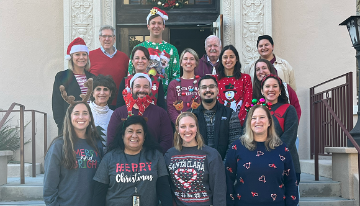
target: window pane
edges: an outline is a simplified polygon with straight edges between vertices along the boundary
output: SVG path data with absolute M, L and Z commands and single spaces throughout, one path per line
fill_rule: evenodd
M 210 0 L 196 0 L 196 4 L 210 4 L 213 2 Z

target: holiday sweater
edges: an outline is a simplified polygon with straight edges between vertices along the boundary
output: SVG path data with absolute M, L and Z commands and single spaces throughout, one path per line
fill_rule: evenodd
M 168 175 L 165 164 L 163 154 L 158 151 L 150 151 L 146 152 L 144 147 L 139 154 L 133 155 L 124 154 L 124 151 L 118 148 L 108 152 L 103 159 L 94 177 L 95 181 L 108 185 L 108 188 L 106 196 L 106 206 L 116 206 L 121 205 L 128 206 L 132 205 L 132 196 L 135 195 L 135 186 L 137 189 L 137 195 L 140 195 L 140 205 L 146 205 L 153 206 L 158 205 L 156 186 L 157 178 Z
M 90 71 L 92 74 L 96 75 L 96 76 L 100 74 L 105 75 L 111 75 L 116 85 L 116 88 L 119 88 L 120 84 L 123 79 L 123 78 L 127 76 L 127 68 L 129 63 L 129 59 L 127 55 L 124 53 L 118 50 L 115 55 L 111 58 L 104 54 L 101 48 L 100 48 L 90 51 L 89 56 L 91 64 Z M 113 102 L 110 104 L 115 106 L 116 104 L 116 98 L 114 98 Z M 112 94 L 116 96 L 117 96 L 118 92 L 117 90 L 116 94 Z
M 243 124 L 247 113 L 245 109 L 246 102 L 247 103 L 251 104 L 252 98 L 252 84 L 250 76 L 242 73 L 240 78 L 238 79 L 232 76 L 230 77 L 225 77 L 219 80 L 217 75 L 214 76 L 217 78 L 219 91 L 218 97 L 218 101 L 228 107 L 229 107 L 238 113 L 239 119 L 242 126 Z
M 163 87 L 162 80 L 156 76 L 150 75 L 150 77 L 152 81 L 151 93 L 147 95 L 149 95 L 153 101 L 152 104 L 156 105 L 166 110 L 166 106 L 164 96 L 164 91 Z M 124 78 L 119 87 L 119 92 L 117 97 L 117 101 L 116 108 L 120 107 L 124 105 L 125 105 L 125 102 L 122 92 L 125 88 L 126 89 L 130 91 L 130 81 L 133 76 L 134 75 L 128 75 L 130 76 Z
M 227 205 L 246 206 L 296 206 L 298 203 L 298 185 L 291 156 L 288 148 L 283 144 L 270 151 L 266 149 L 264 142 L 256 142 L 256 148 L 252 151 L 248 150 L 241 142 L 241 140 L 236 140 L 232 145 L 227 155 L 225 165 L 226 169 L 227 201 Z
M 43 197 L 46 205 L 52 206 L 69 205 L 91 205 L 93 189 L 93 178 L 101 160 L 102 154 L 102 145 L 101 140 L 97 141 L 97 147 L 100 154 L 93 148 L 89 145 L 85 139 L 77 138 L 74 144 L 74 150 L 76 157 L 77 168 L 73 169 L 68 169 L 63 166 L 62 161 L 64 157 L 63 149 L 64 141 L 62 137 L 55 140 L 50 147 L 45 157 L 44 168 L 45 171 L 44 178 Z
M 154 48 L 153 52 L 150 52 L 150 59 L 155 63 L 153 63 L 157 69 L 156 69 L 159 75 L 163 76 L 164 80 L 163 79 L 163 83 L 165 94 L 166 97 L 167 93 L 167 89 L 169 84 L 172 80 L 180 77 L 180 68 L 178 51 L 177 51 L 176 47 L 165 41 L 160 42 L 162 43 L 157 43 L 146 41 L 145 41 L 133 47 L 139 46 L 143 46 L 149 49 L 150 48 Z M 169 55 L 170 55 L 170 59 L 166 61 L 166 58 L 162 58 L 161 52 L 162 53 L 165 52 Z M 128 69 L 129 74 L 133 74 L 133 64 L 130 63 Z M 132 59 L 132 56 L 130 56 L 130 59 Z
M 90 102 L 89 106 L 90 106 L 94 120 L 95 125 L 98 133 L 103 139 L 102 144 L 103 142 L 103 147 L 105 153 L 106 151 L 107 131 L 108 125 L 111 117 L 113 113 L 113 110 L 109 109 L 108 105 L 104 106 L 99 106 L 94 103 L 95 102 Z
M 296 146 L 295 144 L 297 136 L 298 126 L 298 119 L 295 108 L 292 106 L 293 105 L 280 103 L 279 102 L 271 106 L 271 108 L 270 112 L 273 118 L 276 133 L 280 138 L 288 147 L 293 160 L 296 173 L 301 173 L 299 158 Z M 284 105 L 286 110 L 284 112 L 280 112 L 283 107 L 282 106 Z
M 181 152 L 174 148 L 169 149 L 165 155 L 165 160 L 171 179 L 170 185 L 175 198 L 176 206 L 207 206 L 211 205 L 216 206 L 224 206 L 226 203 L 226 195 L 225 172 L 221 156 L 215 149 L 214 149 L 205 145 L 200 149 L 196 147 L 182 147 Z
M 178 78 L 170 82 L 168 89 L 167 100 L 167 108 L 171 121 L 175 124 L 176 119 L 181 112 L 183 112 L 188 111 L 191 107 L 192 103 L 195 102 L 199 104 L 201 103 L 200 98 L 198 94 L 198 89 L 199 91 L 198 84 L 200 77 L 196 79 L 188 79 Z M 175 104 L 180 101 L 182 101 L 183 102 L 179 104 L 183 106 L 181 110 L 177 110 L 174 105 Z
M 148 129 L 154 139 L 159 143 L 162 148 L 164 153 L 173 146 L 173 132 L 170 119 L 166 111 L 160 107 L 150 104 L 145 110 L 142 116 L 148 118 L 147 125 L 148 125 Z M 111 117 L 108 127 L 107 136 L 107 144 L 108 146 L 114 141 L 117 132 L 119 128 L 118 127 L 124 119 L 128 118 L 128 113 L 126 105 L 123 106 L 116 109 Z M 132 115 L 138 115 L 139 110 L 132 108 Z

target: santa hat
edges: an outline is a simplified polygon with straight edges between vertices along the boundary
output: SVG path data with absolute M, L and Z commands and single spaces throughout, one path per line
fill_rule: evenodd
M 142 73 L 137 73 L 131 78 L 130 83 L 130 87 L 132 87 L 132 84 L 135 80 L 136 79 L 141 76 L 142 77 L 146 78 L 149 82 L 151 86 L 152 84 L 152 82 L 148 74 Z
M 67 55 L 65 57 L 66 60 L 70 60 L 71 58 L 71 56 L 70 55 L 76 52 L 81 52 L 79 51 L 87 52 L 88 55 L 89 53 L 88 47 L 87 47 L 85 42 L 82 38 L 78 37 L 77 37 L 70 43 L 67 49 Z
M 153 15 L 157 14 L 162 17 L 162 18 L 164 22 L 165 25 L 165 21 L 168 20 L 168 14 L 164 11 L 156 7 L 153 7 L 150 11 L 150 12 L 147 17 L 147 24 L 149 24 L 149 18 Z
M 152 48 L 148 48 L 149 53 L 150 57 L 150 59 L 151 59 L 155 60 L 160 61 L 160 55 L 159 57 L 160 50 Z
M 165 60 L 170 61 L 170 54 L 168 54 L 165 50 L 163 51 L 162 52 L 160 56 L 161 59 L 167 59 Z

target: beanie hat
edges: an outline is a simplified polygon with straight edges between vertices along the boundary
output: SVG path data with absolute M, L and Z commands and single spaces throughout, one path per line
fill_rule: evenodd
M 85 42 L 82 38 L 78 37 L 77 37 L 70 43 L 67 49 L 67 55 L 65 57 L 66 60 L 70 60 L 71 58 L 71 56 L 70 55 L 76 52 L 81 52 L 79 51 L 87 52 L 88 55 L 89 53 L 88 47 L 87 47 Z
M 152 82 L 148 74 L 142 73 L 137 73 L 131 78 L 130 83 L 130 87 L 132 87 L 132 84 L 135 80 L 136 79 L 139 77 L 143 77 L 147 79 L 150 83 L 150 87 L 152 84 Z
M 149 18 L 153 15 L 158 14 L 163 20 L 165 25 L 165 21 L 168 20 L 168 14 L 164 11 L 156 7 L 153 7 L 150 11 L 150 12 L 147 17 L 146 20 L 147 18 L 147 24 L 149 24 Z

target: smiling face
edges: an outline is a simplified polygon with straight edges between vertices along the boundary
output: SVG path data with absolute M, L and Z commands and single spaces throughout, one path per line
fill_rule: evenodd
M 258 135 L 262 135 L 266 134 L 267 137 L 267 132 L 270 125 L 270 122 L 266 112 L 263 108 L 257 108 L 253 113 L 252 117 L 251 118 L 251 128 L 255 137 Z
M 199 89 L 198 93 L 201 98 L 202 101 L 206 103 L 211 103 L 216 100 L 217 96 L 219 92 L 218 88 L 216 85 L 216 84 L 213 79 L 203 79 L 201 82 L 200 86 L 199 84 Z
M 266 102 L 272 102 L 270 103 L 275 104 L 278 102 L 278 98 L 280 95 L 280 86 L 277 80 L 273 78 L 268 78 L 264 83 L 262 88 L 261 91 L 263 94 L 266 100 Z
M 89 112 L 88 109 L 85 104 L 81 103 L 82 104 L 77 104 L 74 108 L 71 114 L 71 122 L 75 132 L 77 133 L 81 132 L 85 132 L 91 121 L 91 117 Z
M 99 36 L 99 40 L 102 46 L 105 50 L 112 49 L 114 44 L 116 41 L 116 37 L 111 29 L 105 29 L 101 31 L 103 35 Z
M 72 54 L 72 58 L 73 64 L 74 69 L 85 69 L 85 67 L 87 63 L 88 59 L 88 55 L 87 52 L 80 51 L 82 52 L 76 52 Z
M 197 132 L 197 128 L 195 120 L 191 117 L 190 116 L 186 116 L 180 119 L 178 129 L 177 127 L 180 136 L 183 141 L 183 145 L 181 146 L 188 147 L 197 146 L 196 137 L 195 139 Z
M 93 94 L 94 99 L 95 97 L 94 103 L 99 106 L 106 106 L 109 99 L 111 95 L 111 92 L 109 88 L 107 87 L 102 86 L 98 86 L 94 89 Z
M 147 26 L 147 27 L 150 32 L 150 36 L 156 37 L 160 37 L 161 36 L 163 31 L 164 31 L 165 27 L 163 20 L 161 16 L 158 16 L 152 19 L 151 20 Z
M 233 71 L 236 63 L 238 61 L 235 54 L 232 50 L 229 49 L 225 51 L 224 52 L 222 56 L 222 63 L 225 69 L 225 70 L 232 71 Z
M 256 75 L 257 79 L 260 81 L 261 81 L 263 77 L 270 74 L 270 71 L 266 63 L 264 62 L 258 62 L 255 67 Z
M 187 52 L 183 55 L 183 57 L 181 61 L 181 67 L 183 68 L 183 72 L 189 73 L 193 73 L 195 68 L 197 65 L 196 66 L 196 61 L 195 57 L 191 53 Z
M 226 98 L 229 100 L 233 99 L 234 98 L 235 92 L 233 91 L 226 91 L 225 94 Z
M 125 153 L 128 154 L 136 154 L 140 152 L 142 148 L 144 141 L 145 136 L 143 128 L 140 124 L 132 124 L 127 127 L 123 136 L 123 139 L 125 147 Z
M 274 47 L 270 42 L 270 41 L 266 39 L 263 39 L 259 41 L 258 48 L 258 53 L 260 54 L 261 58 L 265 59 L 269 59 L 273 54 Z
M 132 62 L 134 66 L 136 73 L 146 73 L 146 68 L 148 67 L 149 63 L 149 61 L 145 55 L 143 51 L 139 50 L 137 50 L 134 54 Z
M 132 95 L 134 99 L 146 97 L 146 95 L 149 95 L 150 93 L 150 85 L 149 81 L 145 78 L 139 78 L 141 77 L 137 78 L 133 81 L 133 85 L 131 89 Z
M 207 56 L 212 60 L 214 60 L 216 61 L 219 57 L 221 50 L 220 44 L 217 38 L 213 37 L 214 38 L 211 38 L 206 41 L 206 45 L 205 48 Z

